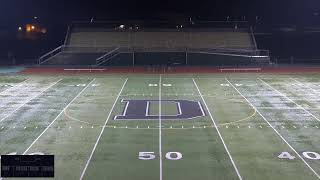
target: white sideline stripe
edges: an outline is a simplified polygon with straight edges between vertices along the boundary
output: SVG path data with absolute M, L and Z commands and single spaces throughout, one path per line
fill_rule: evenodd
M 53 86 L 55 85 L 63 79 L 59 79 L 59 80 L 53 83 L 45 89 L 40 92 L 40 93 L 33 97 L 32 97 L 26 101 L 26 102 L 22 104 L 13 111 L 11 112 L 1 119 L 0 120 L 1 123 L 3 121 L 12 115 L 16 112 L 21 108 L 27 104 L 34 99 L 38 97 L 43 94 L 43 93 L 49 89 Z
M 308 114 L 310 115 L 318 121 L 320 122 L 320 119 L 318 118 L 310 112 L 304 108 L 300 105 L 298 104 L 294 101 L 288 97 L 284 94 L 280 92 L 280 91 L 276 89 L 266 82 L 259 78 L 258 79 L 266 85 L 273 89 L 273 90 L 277 92 L 284 97 L 293 103 L 298 107 L 303 110 Z
M 12 90 L 12 89 L 17 87 L 21 85 L 22 84 L 26 83 L 26 80 L 27 82 L 30 78 L 27 79 L 17 84 L 12 87 L 8 88 L 1 92 L 0 91 L 0 95 L 4 95 L 7 91 Z
M 159 179 L 162 180 L 163 173 L 162 166 L 162 124 L 161 120 L 162 116 L 161 99 L 162 101 L 161 95 L 161 91 L 162 77 L 160 73 L 159 78 L 159 159 L 160 175 Z
M 192 78 L 192 79 L 203 102 L 208 111 L 208 113 L 211 119 L 218 134 L 228 155 L 233 166 L 239 179 L 240 180 L 242 180 L 242 178 L 238 169 L 230 153 L 226 144 L 225 143 L 223 138 L 215 121 L 211 113 L 203 96 L 194 78 Z
M 117 98 L 116 98 L 112 107 L 104 124 L 103 128 L 102 128 L 100 133 L 95 144 L 89 157 L 83 170 L 81 174 L 80 179 L 81 180 L 83 179 L 86 171 L 89 165 L 94 153 L 101 138 L 110 117 L 116 104 L 117 103 L 120 96 L 126 84 L 127 84 L 128 78 L 127 78 L 123 84 L 123 85 L 117 96 Z
M 300 155 L 287 141 L 271 124 L 260 112 L 244 95 L 226 78 L 226 80 L 240 95 L 247 101 L 250 106 L 256 110 L 256 111 L 263 119 L 274 131 L 290 148 L 291 150 L 295 152 L 295 153 L 304 163 L 317 177 L 319 180 L 320 178 L 320 176 Z
M 69 103 L 58 115 L 47 127 L 33 142 L 25 151 L 23 154 L 24 156 L 29 150 L 38 140 L 52 125 L 63 113 L 67 108 L 68 110 L 68 107 L 83 93 L 95 80 L 94 78 L 90 83 L 77 94 L 77 96 L 75 96 L 73 100 L 70 102 Z

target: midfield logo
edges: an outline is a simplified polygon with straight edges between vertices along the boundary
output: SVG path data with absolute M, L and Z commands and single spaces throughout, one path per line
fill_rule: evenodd
M 173 110 L 175 113 L 168 115 L 161 113 L 161 120 L 174 120 L 191 119 L 206 116 L 206 114 L 202 106 L 201 102 L 197 101 L 183 100 L 162 100 L 161 103 L 163 113 L 167 106 L 171 105 L 175 105 L 171 107 L 176 107 L 176 110 Z M 115 116 L 114 120 L 157 120 L 160 118 L 159 114 L 152 114 L 151 110 L 151 106 L 159 105 L 159 100 L 122 100 L 121 102 L 127 103 L 126 104 L 122 115 Z M 156 108 L 155 112 L 159 113 L 158 108 Z M 169 110 L 172 112 L 172 109 Z

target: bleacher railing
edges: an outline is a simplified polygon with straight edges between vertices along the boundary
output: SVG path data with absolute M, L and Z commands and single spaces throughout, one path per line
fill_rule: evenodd
M 110 59 L 118 55 L 119 53 L 120 55 L 120 47 L 118 47 L 114 49 L 100 57 L 96 59 L 96 65 L 98 66 L 104 63 Z
M 269 57 L 270 55 L 269 51 L 267 50 L 253 50 L 235 49 L 192 49 L 188 52 L 196 53 L 213 54 L 221 55 L 238 56 L 256 57 Z
M 64 47 L 66 46 L 62 45 L 53 50 L 45 54 L 38 59 L 38 64 L 40 65 L 44 63 L 50 59 L 51 58 L 62 52 Z

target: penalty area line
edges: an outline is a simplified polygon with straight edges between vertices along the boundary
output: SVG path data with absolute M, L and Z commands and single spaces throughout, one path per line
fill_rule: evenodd
M 5 91 L 0 92 L 0 95 L 5 95 L 5 93 L 13 89 L 14 88 L 16 88 L 27 82 L 27 81 L 31 79 L 29 78 L 27 79 L 23 80 L 25 81 L 20 82 L 13 86 L 4 90 Z
M 303 107 L 287 96 L 272 86 L 266 82 L 259 78 L 257 79 L 259 80 L 270 88 L 277 92 L 279 94 L 287 99 L 296 105 L 296 106 L 304 111 L 315 119 L 319 122 L 320 122 L 320 119 L 318 118 L 313 114 L 309 111 L 307 110 Z
M 213 123 L 215 128 L 226 151 L 237 175 L 239 179 L 240 180 L 242 180 L 242 178 L 238 169 L 231 155 L 231 154 L 228 149 L 227 145 L 226 145 L 224 140 L 216 123 L 211 113 L 203 96 L 194 78 L 192 78 L 194 84 L 204 104 Z
M 1 123 L 3 121 L 12 115 L 16 112 L 21 108 L 25 106 L 27 104 L 41 95 L 49 89 L 61 81 L 63 79 L 59 79 L 59 80 L 53 83 L 41 91 L 39 92 L 40 93 L 30 98 L 24 103 L 19 106 L 11 112 L 1 119 L 0 120 Z
M 288 142 L 272 125 L 262 114 L 246 97 L 229 81 L 226 77 L 226 80 L 238 93 L 240 95 L 247 101 L 249 105 L 257 111 L 257 112 L 262 118 L 274 131 L 288 146 L 303 162 L 314 174 L 318 179 L 320 179 L 320 175 L 306 162 L 303 158 Z
M 107 124 L 110 118 L 114 108 L 126 84 L 127 84 L 128 78 L 127 78 L 123 84 L 122 87 L 119 92 L 116 99 L 115 100 L 113 105 L 112 106 L 112 107 L 109 112 L 108 116 L 100 133 L 95 144 L 89 157 L 83 170 L 81 174 L 80 179 L 81 180 L 83 179 L 87 169 L 90 163 L 94 153 L 101 138 Z
M 31 148 L 42 136 L 52 125 L 63 113 L 67 108 L 68 110 L 68 107 L 83 93 L 95 80 L 94 78 L 90 83 L 77 94 L 77 96 L 75 96 L 73 100 L 69 102 L 69 103 L 56 117 L 47 127 L 33 142 L 24 152 L 23 155 L 25 155 Z M 0 178 L 0 180 L 3 180 L 3 178 Z
M 75 96 L 73 100 L 69 102 L 69 103 L 56 117 L 47 127 L 33 142 L 25 151 L 23 154 L 24 156 L 38 140 L 53 124 L 64 112 L 67 108 L 68 109 L 71 104 L 86 90 L 95 80 L 94 78 L 90 83 L 77 94 L 77 96 Z

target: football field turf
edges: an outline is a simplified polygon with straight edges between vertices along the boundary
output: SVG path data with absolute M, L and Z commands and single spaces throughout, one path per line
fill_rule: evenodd
M 320 74 L 297 75 L 275 74 L 218 74 L 140 75 L 135 74 L 121 75 L 85 75 L 48 75 L 44 76 L 30 75 L 0 76 L 0 154 L 42 154 L 55 155 L 55 179 L 144 180 L 291 180 L 315 180 L 320 178 Z

